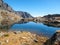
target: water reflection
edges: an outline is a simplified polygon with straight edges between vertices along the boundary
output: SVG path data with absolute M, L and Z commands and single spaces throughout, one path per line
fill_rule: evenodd
M 56 30 L 60 30 L 60 28 L 50 26 L 52 27 L 49 27 L 49 26 L 42 24 L 44 23 L 38 22 L 22 22 L 24 23 L 15 24 L 10 28 L 13 30 L 18 30 L 23 31 L 27 31 L 41 35 L 44 35 L 50 37 L 54 34 Z
M 48 23 L 44 22 L 43 24 L 50 27 L 55 27 L 60 28 L 60 23 Z
M 8 29 L 0 29 L 0 33 L 1 31 L 5 32 L 8 32 L 10 30 Z
M 60 28 L 60 22 L 34 22 L 37 23 L 42 23 L 47 26 L 50 27 L 55 27 Z
M 30 21 L 21 21 L 16 24 L 25 24 L 29 22 Z
M 41 22 L 33 22 L 33 21 L 31 22 L 30 21 L 25 21 L 23 22 L 23 21 L 18 23 L 18 24 L 13 24 L 10 29 L 8 29 L 8 30 L 6 29 L 6 30 L 2 30 L 2 31 L 13 31 L 13 30 L 16 30 L 16 31 L 28 31 L 33 33 L 36 33 L 36 34 L 42 35 L 42 36 L 48 36 L 48 37 L 51 37 L 55 33 L 56 30 L 60 30 L 60 23 L 46 23 L 46 22 L 42 22 L 42 23 Z M 59 26 L 58 25 L 59 25 Z M 59 27 L 59 28 L 58 28 Z M 1 30 L 0 30 L 1 31 Z

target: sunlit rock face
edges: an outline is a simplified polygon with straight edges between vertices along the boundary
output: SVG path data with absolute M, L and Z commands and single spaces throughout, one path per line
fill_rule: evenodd
M 9 28 L 14 24 L 20 21 L 22 17 L 19 16 L 14 13 L 4 10 L 1 10 L 0 8 L 0 29 L 4 29 L 7 28 L 5 29 Z

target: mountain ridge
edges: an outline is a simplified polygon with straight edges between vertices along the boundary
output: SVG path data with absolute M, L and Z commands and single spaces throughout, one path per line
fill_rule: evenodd
M 9 5 L 2 0 L 0 0 L 0 8 L 6 10 L 10 11 L 8 12 L 13 12 L 18 15 L 19 15 L 24 18 L 32 18 L 34 16 L 30 16 L 32 15 L 27 12 L 21 11 L 16 11 Z

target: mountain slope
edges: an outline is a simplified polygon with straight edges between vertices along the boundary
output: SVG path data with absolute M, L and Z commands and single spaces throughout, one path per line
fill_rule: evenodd
M 2 0 L 0 0 L 0 8 L 3 9 L 7 10 L 11 12 L 15 11 L 6 3 Z
M 32 18 L 32 17 L 29 13 L 21 11 L 14 11 L 11 6 L 10 6 L 2 0 L 0 0 L 0 8 L 3 9 L 10 11 L 8 12 L 13 12 L 18 15 L 19 15 L 24 18 Z
M 33 18 L 29 13 L 21 11 L 15 11 L 16 14 L 19 15 L 24 18 Z
M 21 19 L 23 17 L 16 15 L 16 14 L 3 9 L 0 9 L 0 29 L 6 29 L 10 28 L 13 24 L 18 23 Z

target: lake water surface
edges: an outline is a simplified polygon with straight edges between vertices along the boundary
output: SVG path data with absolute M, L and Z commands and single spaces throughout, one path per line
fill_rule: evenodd
M 60 28 L 56 27 L 49 26 L 45 25 L 42 23 L 29 22 L 21 24 L 14 24 L 11 28 L 12 30 L 16 30 L 25 31 L 29 31 L 37 34 L 46 36 L 50 37 L 54 34 L 56 30 L 60 30 Z

